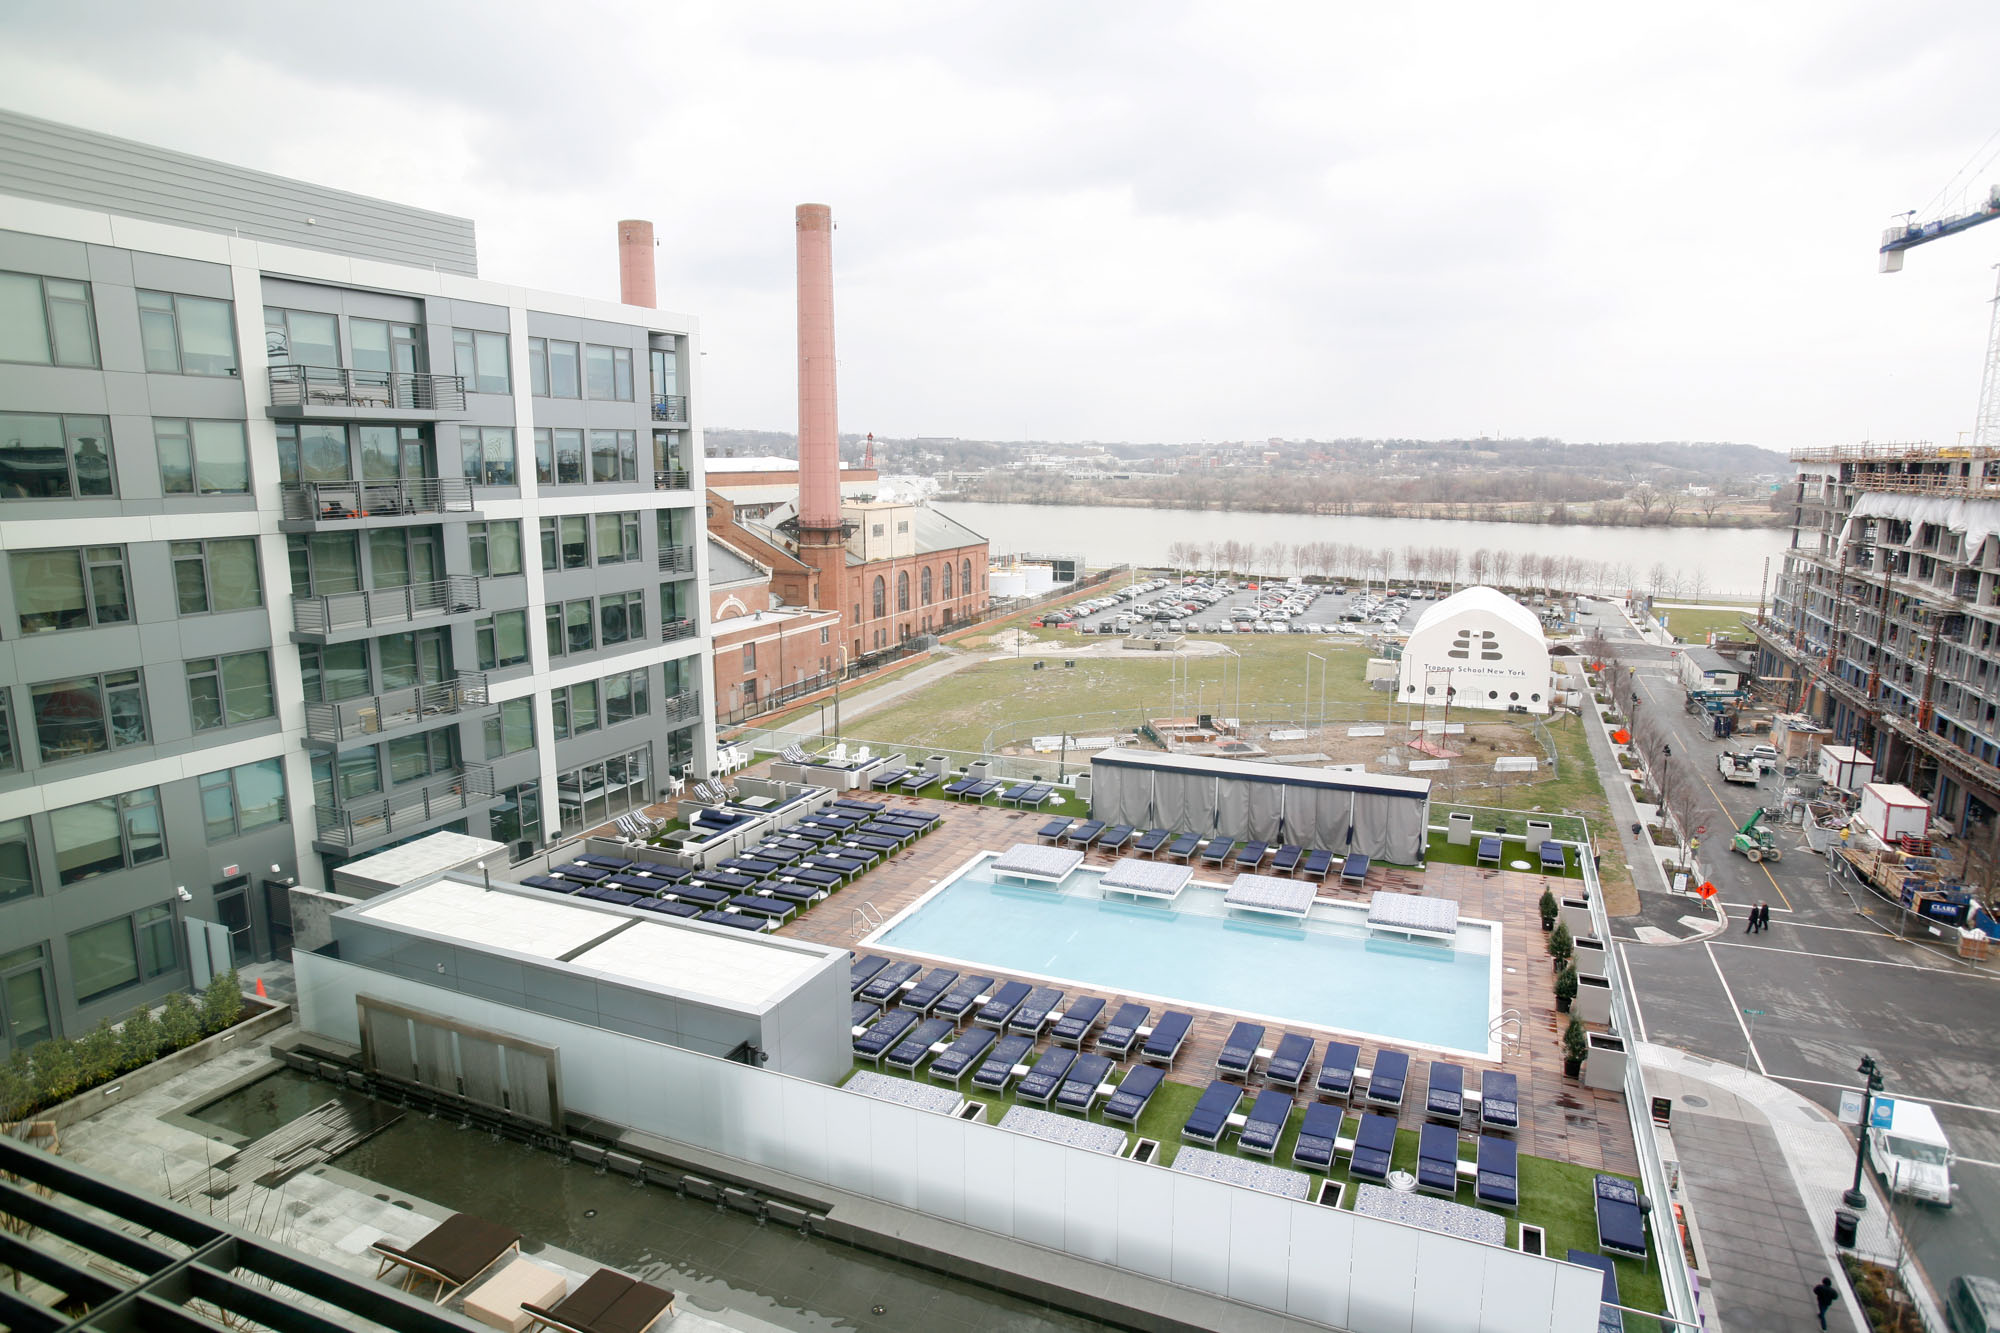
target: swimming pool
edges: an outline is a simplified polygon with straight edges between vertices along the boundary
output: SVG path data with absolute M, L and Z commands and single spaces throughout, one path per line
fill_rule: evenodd
M 1301 1023 L 1485 1056 L 1499 992 L 1497 925 L 1462 920 L 1453 945 L 1370 932 L 1361 905 L 1319 904 L 1304 923 L 1228 909 L 1222 889 L 1193 884 L 1171 905 L 1101 893 L 1097 869 L 1079 869 L 1059 888 L 993 881 L 989 853 L 980 855 L 867 938 L 865 943 L 979 970 L 1239 1013 L 1280 1024 Z

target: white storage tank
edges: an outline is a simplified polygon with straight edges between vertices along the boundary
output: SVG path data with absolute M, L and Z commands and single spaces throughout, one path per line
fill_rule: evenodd
M 1901 837 L 1923 838 L 1927 836 L 1930 811 L 1928 804 L 1923 798 L 1899 784 L 1870 783 L 1862 787 L 1857 820 L 1883 842 L 1892 845 Z
M 996 568 L 989 572 L 989 591 L 992 598 L 1018 598 L 1028 595 L 1028 577 L 1022 570 L 1010 568 L 1002 569 Z
M 1025 576 L 1027 592 L 1030 596 L 1039 595 L 1051 591 L 1055 586 L 1054 569 L 1048 565 L 1029 564 L 1021 567 Z

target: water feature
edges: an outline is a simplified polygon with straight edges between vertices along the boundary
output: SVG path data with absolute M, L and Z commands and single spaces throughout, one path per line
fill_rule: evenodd
M 1475 549 L 1567 557 L 1606 563 L 1622 586 L 1607 583 L 1602 592 L 1621 592 L 1625 583 L 1645 592 L 1651 566 L 1662 563 L 1682 577 L 1681 595 L 1693 594 L 1698 572 L 1702 596 L 1755 599 L 1765 557 L 1772 558 L 1774 581 L 1778 558 L 1789 542 L 1788 530 L 1771 528 L 1611 527 L 1501 523 L 1467 520 L 1359 517 L 1232 511 L 945 501 L 938 508 L 989 539 L 996 554 L 1032 551 L 1049 553 L 1080 552 L 1092 566 L 1128 563 L 1163 565 L 1174 542 L 1343 543 L 1399 554 L 1407 547 L 1453 547 L 1469 555 Z

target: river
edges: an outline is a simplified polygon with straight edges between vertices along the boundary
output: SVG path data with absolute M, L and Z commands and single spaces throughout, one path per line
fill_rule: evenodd
M 1602 591 L 1650 590 L 1652 567 L 1664 564 L 1678 579 L 1659 590 L 1677 595 L 1756 599 L 1766 557 L 1771 558 L 1773 582 L 1790 533 L 1778 528 L 1622 527 L 1517 524 L 1462 520 L 1328 516 L 1284 513 L 946 501 L 936 507 L 990 540 L 994 553 L 1080 553 L 1091 567 L 1128 563 L 1164 567 L 1171 543 L 1335 543 L 1396 552 L 1396 574 L 1404 574 L 1401 553 L 1407 548 L 1453 547 L 1468 556 L 1478 549 L 1603 562 L 1607 575 Z

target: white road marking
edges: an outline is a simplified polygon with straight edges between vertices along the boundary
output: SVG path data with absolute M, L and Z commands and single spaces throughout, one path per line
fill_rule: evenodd
M 1829 955 L 1801 949 L 1787 949 L 1774 946 L 1753 945 L 1723 940 L 1714 942 L 1723 947 L 1747 949 L 1765 952 L 1778 952 L 1825 961 L 1889 967 L 1938 973 L 1948 973 L 1954 969 L 1925 964 L 1899 962 L 1888 960 L 1857 958 L 1835 955 Z
M 1759 1073 L 1769 1077 L 1761 1056 L 1757 1052 L 1741 1008 L 1738 1004 L 1714 954 L 1712 944 L 1704 944 L 1704 948 L 1731 1005 L 1732 1013 L 1744 1036 L 1748 1053 L 1755 1062 Z

